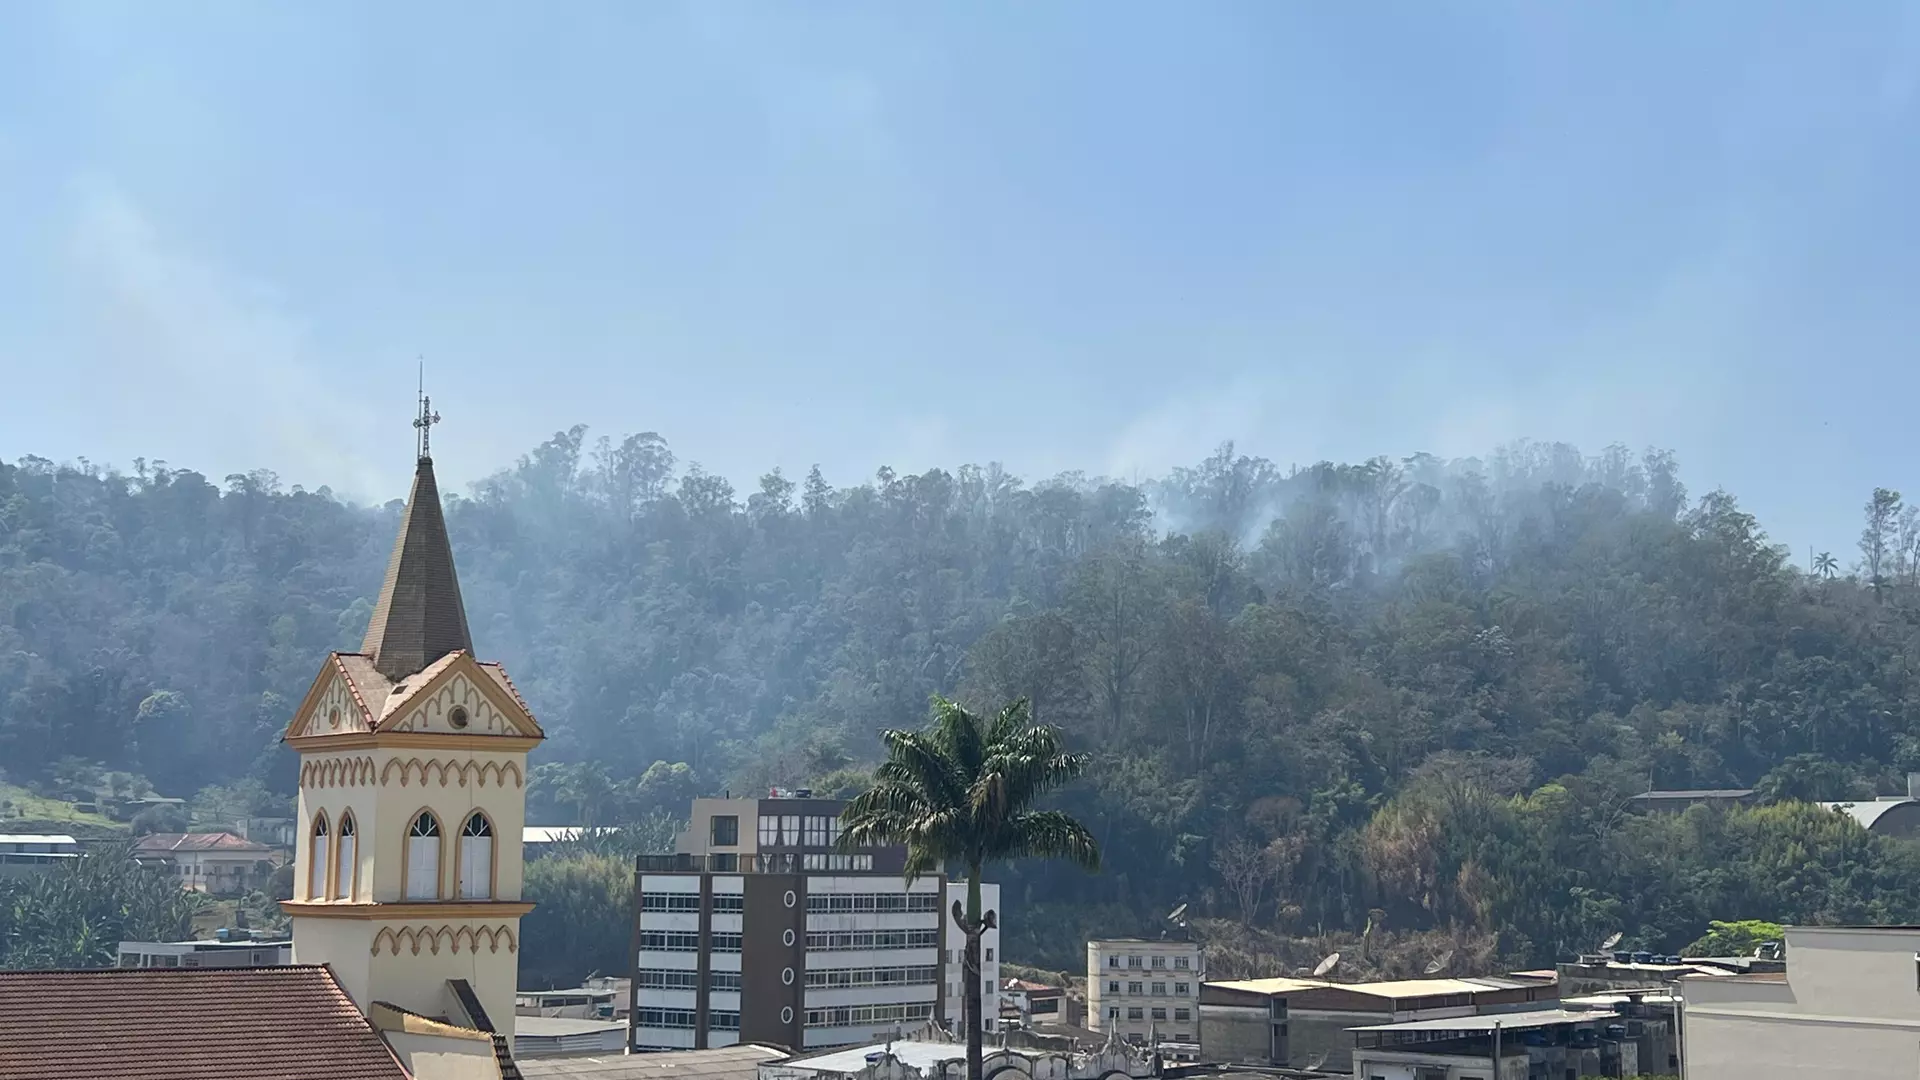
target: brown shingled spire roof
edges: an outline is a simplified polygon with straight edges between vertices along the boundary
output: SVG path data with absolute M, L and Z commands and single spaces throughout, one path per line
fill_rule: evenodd
M 396 681 L 416 673 L 454 650 L 473 650 L 430 456 L 419 457 L 414 482 L 386 574 L 361 650 L 388 679 Z

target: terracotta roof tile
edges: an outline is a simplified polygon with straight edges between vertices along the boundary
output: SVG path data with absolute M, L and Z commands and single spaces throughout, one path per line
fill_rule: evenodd
M 230 969 L 126 969 L 0 972 L 0 1080 L 407 1080 L 402 1066 L 323 965 Z
M 213 851 L 236 854 L 270 854 L 273 849 L 226 832 L 205 833 L 156 833 L 143 837 L 136 842 L 135 849 L 140 855 L 169 852 L 206 852 Z
M 403 712 L 407 703 L 462 656 L 468 654 L 468 650 L 456 650 L 440 657 L 417 672 L 394 683 L 373 726 L 376 731 L 385 730 L 396 716 Z

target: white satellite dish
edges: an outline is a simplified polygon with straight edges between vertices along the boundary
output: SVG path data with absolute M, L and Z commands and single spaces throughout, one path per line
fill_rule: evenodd
M 1340 961 L 1341 955 L 1338 951 L 1330 954 L 1317 964 L 1312 973 L 1315 978 L 1324 977 L 1336 967 Z
M 1624 935 L 1622 931 L 1616 931 L 1604 940 L 1601 944 L 1599 950 L 1603 952 L 1611 950 L 1618 945 Z
M 1454 950 L 1449 949 L 1429 963 L 1425 969 L 1425 974 L 1431 976 L 1443 971 L 1450 963 L 1454 955 Z
M 1189 908 L 1188 904 L 1183 902 L 1176 907 L 1167 917 L 1168 922 L 1181 923 Z

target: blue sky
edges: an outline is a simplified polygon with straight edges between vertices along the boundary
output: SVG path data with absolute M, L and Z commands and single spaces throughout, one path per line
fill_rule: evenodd
M 603 4 L 4 4 L 0 20 L 0 457 L 160 458 L 217 476 L 254 466 L 361 497 L 397 497 L 409 466 L 414 355 L 423 353 L 441 413 L 435 457 L 455 484 L 485 474 L 572 422 L 606 435 L 658 429 L 681 455 L 747 484 L 767 467 L 822 465 L 831 480 L 996 458 L 1029 478 L 1069 469 L 1130 477 L 1197 460 L 1224 438 L 1283 463 L 1413 453 L 1472 454 L 1517 437 L 1672 447 L 1693 490 L 1727 486 L 1783 541 L 1850 551 L 1871 486 L 1920 487 L 1913 418 L 1920 395 L 1920 4 L 1716 2 L 749 4 Z

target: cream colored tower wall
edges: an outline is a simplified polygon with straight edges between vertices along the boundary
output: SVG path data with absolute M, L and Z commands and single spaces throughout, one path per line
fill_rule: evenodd
M 375 998 L 430 1016 L 458 1015 L 446 984 L 449 979 L 468 979 L 497 1031 L 510 1037 L 514 1034 L 519 934 L 518 919 L 463 918 L 411 920 L 378 925 L 370 945 L 370 982 Z
M 422 809 L 436 815 L 442 833 L 439 899 L 456 899 L 461 828 L 474 809 L 485 813 L 494 828 L 494 876 L 491 899 L 519 900 L 522 887 L 522 842 L 525 813 L 525 754 L 422 748 L 371 751 L 379 777 L 372 791 L 381 828 L 374 834 L 371 900 L 382 903 L 406 902 L 407 833 Z
M 351 901 L 366 902 L 372 899 L 377 837 L 394 830 L 390 822 L 383 821 L 379 813 L 378 764 L 383 751 L 362 751 L 303 754 L 298 800 L 299 833 L 296 839 L 296 870 L 293 894 L 296 899 L 315 901 L 340 898 L 338 885 L 339 831 L 346 812 L 352 813 L 356 830 L 355 857 L 358 873 L 357 881 L 345 883 Z M 324 895 L 312 895 L 309 889 L 313 831 L 316 815 L 324 812 L 329 825 L 328 872 L 335 885 L 324 887 Z
M 309 918 L 296 917 L 291 920 L 293 964 L 330 964 L 336 978 L 364 1014 L 378 996 L 373 992 L 371 983 L 372 939 L 378 928 L 370 921 Z

